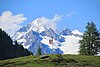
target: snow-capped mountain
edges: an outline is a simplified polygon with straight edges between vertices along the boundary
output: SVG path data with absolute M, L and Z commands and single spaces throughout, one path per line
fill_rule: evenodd
M 17 40 L 19 44 L 23 45 L 24 48 L 26 48 L 34 54 L 37 54 L 37 50 L 39 46 L 41 49 L 42 54 L 52 54 L 50 53 L 59 54 L 57 53 L 64 54 L 78 54 L 79 47 L 79 43 L 78 43 L 81 38 L 82 40 L 81 35 L 82 37 L 82 33 L 77 30 L 71 31 L 72 30 L 65 28 L 67 29 L 65 29 L 59 34 L 60 33 L 55 33 L 55 31 L 53 29 L 49 28 L 50 29 L 44 28 L 46 27 L 42 25 L 40 20 L 39 18 L 37 19 L 25 26 L 24 26 L 17 31 L 13 37 L 13 40 Z M 50 44 L 49 41 L 51 39 L 53 38 L 53 45 Z M 53 47 L 53 51 L 52 49 Z
M 72 34 L 70 29 L 65 28 L 60 34 L 61 35 L 66 35 L 64 36 L 68 35 L 71 35 Z

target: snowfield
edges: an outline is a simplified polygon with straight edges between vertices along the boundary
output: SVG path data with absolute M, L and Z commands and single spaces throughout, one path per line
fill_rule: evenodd
M 53 51 L 54 51 L 55 54 L 59 53 L 62 54 L 78 54 L 80 43 L 79 45 L 79 40 L 83 39 L 82 38 L 82 36 L 83 34 L 77 30 L 71 31 L 71 30 L 67 28 L 61 31 L 61 33 L 59 33 L 55 32 L 52 28 L 49 28 L 49 29 L 44 26 L 41 22 L 41 19 L 37 18 L 37 19 L 25 26 L 24 26 L 17 31 L 13 37 L 13 40 L 17 40 L 19 44 L 23 45 L 24 48 L 26 48 L 34 54 L 38 53 L 37 52 L 38 47 L 40 46 L 41 50 L 42 50 L 42 54 L 51 54 L 52 52 Z M 49 44 L 49 40 L 52 39 L 53 37 L 53 45 L 51 44 Z M 53 49 L 52 51 L 52 47 Z
M 59 48 L 63 51 L 63 54 L 78 54 L 80 43 L 79 45 L 79 40 L 83 39 L 82 38 L 69 35 L 70 36 L 61 36 L 65 38 L 65 42 L 62 43 L 55 40 L 53 40 L 53 47 L 54 49 Z M 41 42 L 48 45 L 52 50 L 52 44 L 49 44 L 49 39 L 50 39 L 52 38 L 48 37 L 45 36 Z M 60 44 L 62 45 L 59 45 Z

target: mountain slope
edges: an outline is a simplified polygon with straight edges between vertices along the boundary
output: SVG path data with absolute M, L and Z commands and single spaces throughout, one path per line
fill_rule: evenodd
M 64 54 L 78 54 L 79 44 L 80 43 L 78 43 L 81 38 L 82 34 L 81 32 L 77 31 L 72 31 L 69 29 L 64 29 L 60 34 L 56 33 L 55 32 L 53 29 L 49 28 L 50 29 L 45 28 L 45 26 L 41 24 L 41 22 L 39 18 L 37 19 L 25 26 L 24 26 L 17 31 L 13 37 L 13 40 L 17 40 L 19 44 L 22 44 L 24 48 L 26 48 L 30 51 L 34 53 L 32 54 L 37 54 L 37 50 L 39 46 L 40 46 L 42 54 L 52 54 L 50 53 L 59 54 L 57 53 Z M 52 39 L 53 38 L 53 49 L 52 51 L 52 46 L 50 43 L 49 45 L 49 40 Z
M 13 42 L 11 38 L 10 39 L 10 35 L 9 37 L 8 34 L 0 28 L 0 60 L 7 59 L 14 58 L 22 56 L 32 55 L 31 54 L 28 50 L 23 48 L 23 46 L 18 44 L 16 40 L 14 45 Z
M 12 59 L 6 60 L 0 60 L 0 67 L 52 67 L 50 66 L 55 67 L 100 67 L 100 57 L 95 56 L 91 56 L 77 55 L 62 55 L 63 59 L 63 60 L 58 61 L 59 60 L 58 55 L 47 55 L 51 58 L 49 59 L 44 60 L 39 58 L 41 57 L 37 56 L 31 56 L 33 55 L 30 56 L 20 57 Z M 56 61 L 52 61 L 52 60 L 56 60 Z
M 64 36 L 68 35 L 71 35 L 72 34 L 70 29 L 65 28 L 60 34 L 61 35 L 66 35 Z

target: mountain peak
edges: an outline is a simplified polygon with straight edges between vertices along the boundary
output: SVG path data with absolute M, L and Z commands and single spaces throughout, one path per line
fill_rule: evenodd
M 30 23 L 34 24 L 39 22 L 40 18 L 38 18 L 34 20 Z
M 63 31 L 59 34 L 64 35 L 70 35 L 71 34 L 71 30 L 67 28 L 63 29 Z
M 46 29 L 41 23 L 40 18 L 36 18 L 38 19 L 34 20 L 30 23 L 31 25 L 31 26 L 30 30 L 37 31 L 35 32 L 41 33 L 41 32 L 46 30 Z
M 71 31 L 70 29 L 66 28 L 59 34 L 56 32 L 51 28 L 46 28 L 44 24 L 42 24 L 41 19 L 42 18 L 37 18 L 37 19 L 32 21 L 32 22 L 25 26 L 24 26 L 17 31 L 14 36 L 13 39 L 19 41 L 17 42 L 25 47 L 23 48 L 26 48 L 34 54 L 38 53 L 37 52 L 38 47 L 40 46 L 41 48 L 42 54 L 51 54 L 53 50 L 52 49 L 52 45 L 50 44 L 49 43 L 50 38 L 54 37 L 53 38 L 53 44 L 54 54 L 59 54 L 57 53 L 64 54 L 62 53 L 66 54 L 70 54 L 73 53 L 77 54 L 78 53 L 79 43 L 80 38 L 81 40 L 81 35 L 82 33 L 77 30 Z M 71 47 L 70 48 L 70 49 L 67 48 Z M 78 49 L 75 49 L 76 47 Z M 74 48 L 75 50 L 73 51 Z
M 74 34 L 83 35 L 83 33 L 79 32 L 81 31 L 75 30 L 71 32 Z

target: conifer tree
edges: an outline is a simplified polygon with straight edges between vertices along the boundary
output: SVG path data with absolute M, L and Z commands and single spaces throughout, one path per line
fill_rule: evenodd
M 40 55 L 41 55 L 41 50 L 40 45 L 37 50 L 37 54 Z
M 28 51 L 29 50 L 23 48 L 23 46 L 18 44 L 16 40 L 15 42 L 15 46 L 13 43 L 12 39 L 11 39 L 9 35 L 8 37 L 8 34 L 0 28 L 0 61 L 2 59 L 3 60 L 4 59 L 13 58 L 21 56 L 25 56 L 33 54 L 32 53 Z
M 82 38 L 84 39 L 80 40 L 79 44 L 80 42 L 80 49 L 79 53 L 83 55 L 96 55 L 99 51 L 100 53 L 100 34 L 96 27 L 96 26 L 93 22 L 89 22 L 88 24 L 87 22 L 86 31 L 84 33 Z

